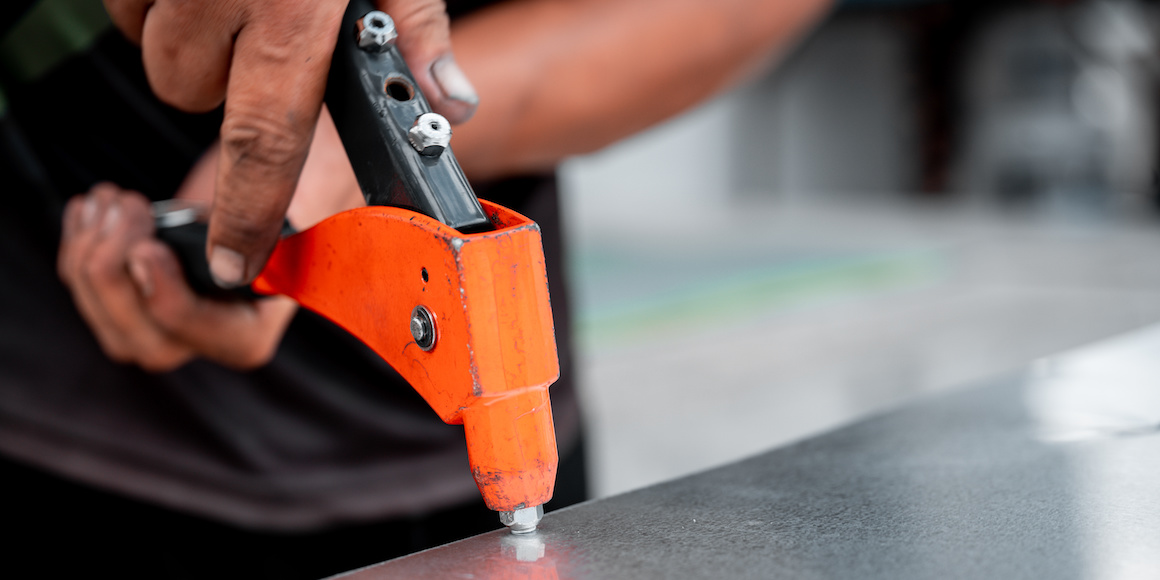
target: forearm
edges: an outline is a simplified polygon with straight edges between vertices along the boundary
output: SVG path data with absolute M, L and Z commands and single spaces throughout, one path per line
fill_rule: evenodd
M 825 13 L 832 0 L 514 0 L 465 18 L 453 25 L 452 40 L 461 65 L 478 89 L 481 103 L 473 121 L 455 129 L 454 149 L 471 178 L 486 178 L 550 168 L 566 156 L 595 150 L 679 113 L 744 78 L 782 52 Z

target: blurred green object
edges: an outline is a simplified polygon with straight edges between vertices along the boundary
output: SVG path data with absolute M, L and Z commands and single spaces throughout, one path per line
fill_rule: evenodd
M 72 55 L 88 48 L 112 24 L 100 0 L 42 0 L 33 6 L 12 28 L 0 42 L 0 64 L 7 76 L 19 82 L 27 82 L 35 80 L 49 71 Z
M 672 263 L 642 254 L 626 254 L 623 247 L 614 252 L 581 252 L 574 264 L 574 278 L 581 283 L 577 325 L 581 342 L 590 348 L 687 329 L 736 324 L 830 301 L 864 297 L 875 293 L 915 289 L 943 279 L 949 258 L 940 248 L 918 248 L 788 258 L 732 262 L 723 256 L 686 256 Z M 601 292 L 593 287 L 617 288 L 616 292 Z

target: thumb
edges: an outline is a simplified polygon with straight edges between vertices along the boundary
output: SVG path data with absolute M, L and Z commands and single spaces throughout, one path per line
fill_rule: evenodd
M 449 20 L 443 0 L 376 0 L 379 9 L 391 16 L 398 32 L 398 48 L 434 110 L 456 124 L 469 120 L 476 110 L 479 100 L 475 89 L 458 65 L 452 52 L 450 37 Z
M 328 2 L 285 2 L 283 11 L 310 24 L 310 30 L 289 36 L 280 20 L 257 18 L 236 34 L 221 128 L 219 163 L 214 199 L 209 222 L 207 253 L 211 272 L 220 287 L 235 287 L 250 282 L 261 271 L 280 234 L 282 223 L 307 155 L 321 107 L 328 71 L 340 24 L 341 10 L 334 14 L 326 10 Z M 296 12 L 289 11 L 291 6 L 299 6 Z

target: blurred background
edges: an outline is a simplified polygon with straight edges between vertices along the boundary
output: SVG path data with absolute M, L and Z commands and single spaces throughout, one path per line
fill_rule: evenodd
M 880 412 L 927 393 L 959 387 L 1024 366 L 1037 358 L 1160 321 L 1160 197 L 1157 193 L 1160 51 L 1160 5 L 1142 0 L 895 2 L 888 6 L 868 0 L 847 3 L 768 74 L 672 122 L 600 152 L 571 160 L 562 167 L 582 384 L 596 494 L 606 496 L 717 466 Z

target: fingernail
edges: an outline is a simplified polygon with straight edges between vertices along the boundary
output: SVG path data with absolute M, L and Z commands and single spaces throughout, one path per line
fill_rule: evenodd
M 465 109 L 466 117 L 458 120 L 463 121 L 473 113 L 479 102 L 478 94 L 469 80 L 457 64 L 453 56 L 448 54 L 435 61 L 431 67 L 432 75 L 448 99 L 456 101 Z
M 81 213 L 81 228 L 89 228 L 93 223 L 96 217 L 98 208 L 95 196 L 89 195 L 84 198 Z
M 101 226 L 103 234 L 108 235 L 119 223 L 121 216 L 121 210 L 119 204 L 113 203 L 106 209 Z
M 239 252 L 220 246 L 216 246 L 211 250 L 210 263 L 210 272 L 216 284 L 223 288 L 234 288 L 242 285 L 245 280 L 245 259 Z
M 142 262 L 139 258 L 130 258 L 128 265 L 130 274 L 141 293 L 146 298 L 150 297 L 153 291 L 147 267 Z

